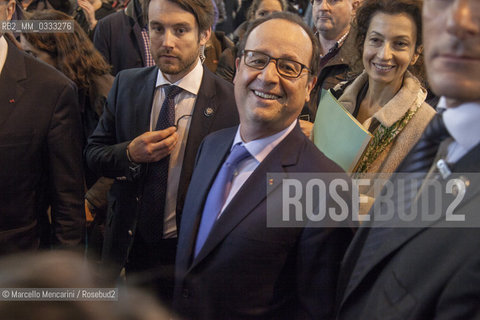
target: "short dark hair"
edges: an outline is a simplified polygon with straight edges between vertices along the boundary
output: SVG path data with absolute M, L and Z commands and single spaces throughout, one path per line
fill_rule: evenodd
M 183 9 L 193 14 L 197 22 L 200 32 L 204 32 L 213 26 L 215 14 L 213 4 L 211 0 L 167 0 L 178 5 Z
M 364 0 L 360 7 L 357 9 L 354 22 L 357 30 L 356 43 L 360 56 L 362 60 L 364 42 L 365 42 L 367 32 L 373 17 L 378 12 L 392 15 L 397 14 L 406 14 L 412 18 L 416 26 L 416 35 L 415 52 L 420 54 L 416 64 L 409 68 L 414 75 L 418 77 L 421 82 L 425 82 L 425 74 L 423 62 L 423 55 L 420 51 L 420 48 L 423 42 L 422 37 L 422 0 Z
M 248 9 L 247 16 L 247 20 L 249 21 L 254 20 L 255 15 L 260 5 L 264 0 L 253 0 L 249 8 Z M 282 11 L 287 11 L 288 7 L 287 1 L 285 0 L 277 0 L 280 4 L 282 8 Z
M 320 58 L 320 47 L 318 38 L 316 37 L 311 29 L 298 15 L 288 12 L 275 12 L 267 17 L 255 20 L 249 24 L 249 26 L 244 36 L 239 43 L 238 47 L 237 56 L 239 58 L 241 58 L 244 49 L 249 36 L 254 29 L 260 25 L 267 21 L 276 19 L 285 20 L 291 22 L 300 26 L 308 35 L 311 41 L 312 47 L 312 55 L 309 68 L 311 72 L 310 75 L 313 76 L 317 76 L 318 74 L 319 66 L 318 62 Z

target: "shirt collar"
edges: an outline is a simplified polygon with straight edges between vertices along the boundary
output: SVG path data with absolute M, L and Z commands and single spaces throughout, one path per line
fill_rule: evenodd
M 3 35 L 1 36 L 0 37 L 0 75 L 2 71 L 6 60 L 8 48 L 8 44 L 6 40 Z
M 478 123 L 480 120 L 480 102 L 467 102 L 453 108 L 446 108 L 446 98 L 441 97 L 438 104 L 437 109 L 445 109 L 442 116 L 447 129 L 456 142 L 460 144 L 464 149 L 469 150 L 477 145 L 480 141 L 480 127 Z
M 348 29 L 336 42 L 334 46 L 330 48 L 328 52 L 324 55 L 320 55 L 321 60 L 322 59 L 328 56 L 330 57 L 334 55 L 333 53 L 336 53 L 343 44 L 344 43 L 346 38 L 350 32 L 350 29 Z
M 240 134 L 240 125 L 237 130 L 231 149 L 237 144 L 243 144 L 252 156 L 260 163 L 261 163 L 276 146 L 292 131 L 297 123 L 296 119 L 292 124 L 283 130 L 270 136 L 245 143 L 243 141 Z
M 173 84 L 192 94 L 197 95 L 202 82 L 203 74 L 203 67 L 201 63 L 200 64 L 200 59 L 198 59 L 196 65 L 193 70 L 186 75 L 182 78 Z M 164 76 L 159 68 L 157 76 L 156 87 L 160 87 L 166 85 L 172 85 Z

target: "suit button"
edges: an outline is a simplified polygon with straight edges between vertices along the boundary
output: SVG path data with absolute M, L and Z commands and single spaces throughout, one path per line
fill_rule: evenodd
M 138 203 L 140 200 L 140 199 L 137 195 L 136 200 Z
M 128 230 L 128 235 L 133 236 L 133 231 L 132 230 Z
M 183 289 L 182 294 L 183 298 L 189 298 L 190 296 L 190 291 L 187 289 Z

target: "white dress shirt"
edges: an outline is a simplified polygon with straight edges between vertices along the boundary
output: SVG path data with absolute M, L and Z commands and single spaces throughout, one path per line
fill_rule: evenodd
M 268 137 L 252 141 L 245 143 L 241 137 L 240 132 L 240 124 L 235 137 L 231 149 L 238 143 L 245 146 L 251 155 L 252 156 L 239 163 L 236 173 L 232 181 L 232 185 L 229 193 L 220 214 L 218 215 L 217 219 L 220 217 L 224 210 L 242 186 L 258 166 L 268 155 L 294 128 L 297 123 L 296 119 L 289 127 L 275 134 Z
M 167 190 L 164 218 L 163 238 L 173 238 L 177 237 L 176 215 L 176 204 L 178 188 L 182 167 L 191 119 L 191 116 L 179 120 L 177 129 L 178 139 L 176 146 L 170 155 Z M 177 123 L 178 119 L 184 115 L 192 115 L 194 107 L 203 76 L 203 67 L 199 59 L 194 69 L 184 77 L 173 84 L 184 90 L 175 97 L 175 123 Z M 156 84 L 156 89 L 151 112 L 150 125 L 150 131 L 153 131 L 156 125 L 165 96 L 165 91 L 162 89 L 163 85 L 172 85 L 164 76 L 159 69 Z
M 455 163 L 466 154 L 475 146 L 480 143 L 480 102 L 467 102 L 453 108 L 447 108 L 445 97 L 441 97 L 437 108 L 442 109 L 446 109 L 442 116 L 446 127 L 454 140 L 448 147 L 448 151 L 446 159 L 447 162 Z

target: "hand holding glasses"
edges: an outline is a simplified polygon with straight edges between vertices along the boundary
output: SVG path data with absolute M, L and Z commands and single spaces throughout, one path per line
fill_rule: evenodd
M 176 122 L 174 126 L 177 130 L 178 128 L 178 127 L 180 120 L 184 119 L 188 119 L 186 118 L 193 116 L 190 114 L 186 114 L 181 116 L 180 116 Z

